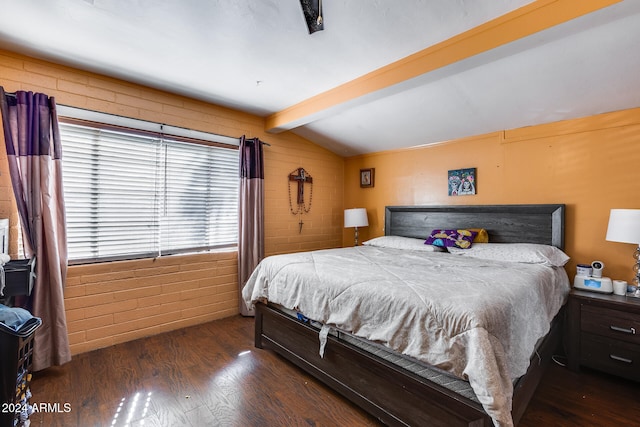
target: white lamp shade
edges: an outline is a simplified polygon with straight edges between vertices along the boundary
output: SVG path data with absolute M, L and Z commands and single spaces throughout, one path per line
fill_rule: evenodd
M 640 210 L 636 209 L 611 209 L 610 214 L 606 239 L 606 240 L 610 241 L 627 243 L 640 244 Z
M 365 208 L 356 208 L 352 209 L 346 209 L 344 212 L 344 228 L 353 227 L 363 227 L 368 226 L 368 222 L 367 213 Z

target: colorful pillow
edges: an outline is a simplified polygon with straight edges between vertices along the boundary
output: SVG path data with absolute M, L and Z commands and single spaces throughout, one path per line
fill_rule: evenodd
M 472 243 L 489 243 L 489 238 L 487 230 L 482 228 L 469 228 L 470 231 L 474 231 L 478 233 L 477 234 L 474 239 Z
M 425 242 L 426 245 L 430 245 L 444 247 L 457 247 L 462 249 L 466 249 L 471 247 L 473 240 L 478 233 L 474 231 L 463 229 L 458 230 L 442 229 L 437 230 L 433 230 Z

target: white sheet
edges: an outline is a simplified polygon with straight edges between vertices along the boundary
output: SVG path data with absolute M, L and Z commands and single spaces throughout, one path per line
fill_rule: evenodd
M 548 332 L 550 322 L 566 300 L 570 285 L 565 270 L 542 265 L 472 259 L 445 253 L 436 253 L 363 246 L 359 247 L 316 251 L 268 257 L 259 264 L 243 290 L 243 298 L 248 305 L 267 300 L 298 311 L 310 318 L 353 334 L 385 345 L 397 351 L 438 367 L 469 381 L 484 408 L 498 426 L 511 426 L 512 381 L 526 372 L 536 341 Z

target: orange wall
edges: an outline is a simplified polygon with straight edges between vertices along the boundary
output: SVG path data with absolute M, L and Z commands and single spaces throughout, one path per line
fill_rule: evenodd
M 384 234 L 384 206 L 389 205 L 497 204 L 563 203 L 567 205 L 566 218 L 566 251 L 572 259 L 566 270 L 573 279 L 576 264 L 599 259 L 605 263 L 605 275 L 618 279 L 631 280 L 634 245 L 605 241 L 609 210 L 613 208 L 640 208 L 640 199 L 637 195 L 637 171 L 640 164 L 640 109 L 632 109 L 579 119 L 488 134 L 420 148 L 383 152 L 353 157 L 345 161 L 345 208 L 366 207 L 371 226 L 361 229 L 362 240 Z M 447 170 L 477 167 L 477 195 L 452 197 L 447 195 Z M 360 168 L 375 168 L 375 188 L 359 188 L 359 172 Z M 343 244 L 353 243 L 353 230 L 345 230 Z
M 45 93 L 56 98 L 57 104 L 77 107 L 231 136 L 258 137 L 270 143 L 272 147 L 265 147 L 265 212 L 266 254 L 270 254 L 340 246 L 342 238 L 344 159 L 291 133 L 275 135 L 265 134 L 263 118 L 114 79 L 0 50 L 0 83 L 7 91 L 26 90 Z M 70 267 L 65 295 L 69 334 L 73 354 L 235 314 L 238 312 L 236 251 L 178 256 Z M 297 167 L 304 167 L 314 178 L 313 206 L 309 214 L 304 216 L 304 232 L 298 233 L 298 218 L 289 213 L 287 175 Z M 0 217 L 10 218 L 13 256 L 17 251 L 17 214 L 11 189 L 5 149 L 0 151 Z

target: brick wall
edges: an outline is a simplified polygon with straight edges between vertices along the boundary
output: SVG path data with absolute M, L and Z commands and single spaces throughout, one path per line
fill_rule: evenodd
M 82 108 L 236 137 L 244 134 L 250 137 L 258 137 L 270 143 L 272 147 L 265 147 L 265 201 L 266 253 L 271 254 L 341 246 L 342 240 L 342 227 L 344 159 L 289 132 L 277 135 L 265 134 L 263 118 L 119 80 L 28 57 L 17 53 L 0 50 L 0 83 L 7 91 L 28 90 L 54 96 L 58 104 Z M 237 253 L 230 251 L 78 266 L 70 266 L 65 294 L 65 301 L 72 354 L 78 353 L 202 322 L 237 314 Z M 312 212 L 303 216 L 304 226 L 301 234 L 298 228 L 299 218 L 289 213 L 287 174 L 299 167 L 304 167 L 314 178 Z M 0 217 L 10 217 L 13 256 L 17 251 L 17 214 L 11 191 L 5 151 L 0 149 Z
M 237 256 L 235 252 L 222 252 L 183 256 L 174 256 L 132 261 L 124 261 L 72 267 L 69 272 L 65 293 L 69 338 L 75 353 L 115 344 L 158 332 L 196 324 L 237 313 Z

